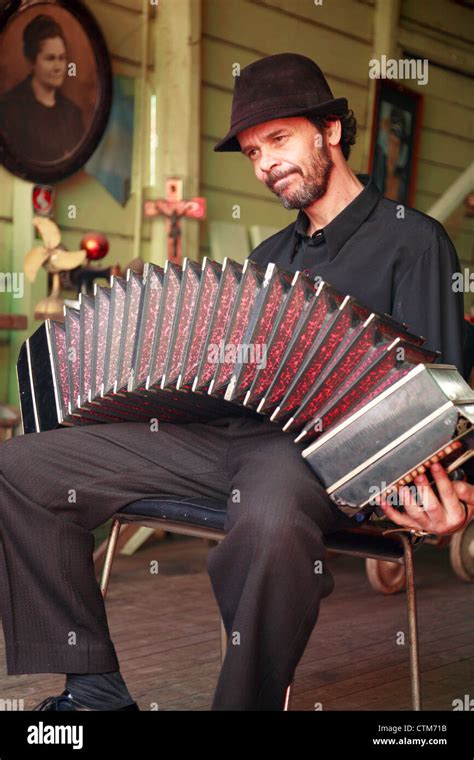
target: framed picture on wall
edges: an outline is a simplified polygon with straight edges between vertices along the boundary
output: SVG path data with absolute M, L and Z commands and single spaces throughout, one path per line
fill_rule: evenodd
M 370 158 L 369 172 L 377 185 L 386 197 L 406 205 L 413 205 L 415 198 L 419 138 L 422 114 L 422 96 L 399 84 L 384 80 L 377 80 Z
M 110 60 L 102 33 L 90 11 L 78 0 L 17 0 L 6 5 L 0 15 L 0 163 L 17 176 L 39 183 L 51 183 L 69 176 L 84 165 L 98 145 L 107 124 L 111 105 L 112 81 Z

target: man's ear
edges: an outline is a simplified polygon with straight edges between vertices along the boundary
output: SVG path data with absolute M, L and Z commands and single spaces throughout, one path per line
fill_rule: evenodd
M 341 121 L 337 118 L 336 120 L 329 122 L 326 131 L 326 138 L 329 145 L 335 147 L 339 144 L 341 139 L 342 133 Z

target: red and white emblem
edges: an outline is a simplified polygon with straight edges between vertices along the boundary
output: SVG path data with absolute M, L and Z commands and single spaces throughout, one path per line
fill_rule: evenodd
M 50 186 L 40 185 L 35 185 L 33 189 L 32 198 L 33 208 L 36 215 L 43 216 L 50 216 L 52 212 L 54 192 L 54 188 Z

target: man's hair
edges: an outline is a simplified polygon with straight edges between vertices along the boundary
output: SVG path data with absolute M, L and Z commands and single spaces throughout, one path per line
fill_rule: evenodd
M 41 49 L 42 43 L 47 39 L 59 37 L 63 40 L 65 46 L 67 46 L 65 37 L 61 27 L 52 16 L 44 14 L 40 14 L 33 19 L 25 28 L 23 34 L 23 51 L 26 58 L 33 63 Z
M 351 146 L 355 144 L 357 131 L 357 122 L 352 110 L 349 110 L 341 115 L 307 115 L 306 118 L 321 131 L 327 127 L 329 123 L 338 120 L 341 122 L 341 134 L 340 145 L 344 157 L 347 161 L 350 154 Z

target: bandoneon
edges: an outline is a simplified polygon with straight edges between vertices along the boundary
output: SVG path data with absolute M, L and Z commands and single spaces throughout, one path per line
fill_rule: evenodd
M 436 363 L 440 355 L 424 347 L 424 339 L 387 315 L 374 312 L 352 297 L 303 272 L 291 273 L 269 263 L 265 270 L 249 259 L 242 265 L 227 258 L 222 265 L 205 257 L 202 265 L 186 258 L 182 266 L 146 264 L 143 277 L 129 270 L 126 279 L 112 277 L 110 287 L 95 285 L 94 296 L 79 295 L 79 308 L 64 307 L 64 321 L 46 320 L 21 346 L 17 369 L 24 433 L 39 432 L 64 426 L 131 421 L 182 423 L 238 415 L 268 418 L 296 440 L 302 454 L 335 503 L 348 515 L 375 510 L 375 498 L 411 481 L 433 461 L 442 461 L 449 471 L 457 471 L 474 453 L 474 393 L 454 366 Z

